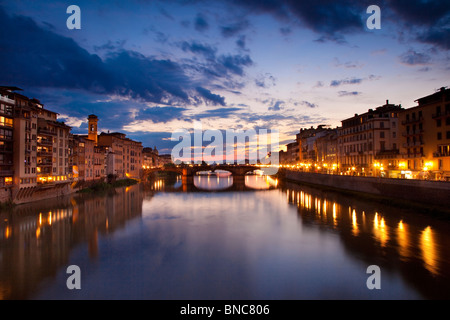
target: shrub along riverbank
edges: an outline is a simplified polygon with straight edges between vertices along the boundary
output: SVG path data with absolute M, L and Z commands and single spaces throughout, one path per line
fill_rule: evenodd
M 134 179 L 123 179 L 121 180 L 117 180 L 110 183 L 104 182 L 99 182 L 94 184 L 90 186 L 77 191 L 77 193 L 88 193 L 106 191 L 111 190 L 115 188 L 129 186 L 134 185 L 138 183 L 138 181 Z

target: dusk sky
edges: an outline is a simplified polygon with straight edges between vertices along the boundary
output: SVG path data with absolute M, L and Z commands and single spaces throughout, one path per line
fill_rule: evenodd
M 0 85 L 21 87 L 25 96 L 38 98 L 48 109 L 58 112 L 60 120 L 73 127 L 72 133 L 87 133 L 87 115 L 96 114 L 99 118 L 99 130 L 120 131 L 150 147 L 157 146 L 161 153 L 169 153 L 174 143 L 170 141 L 171 133 L 178 129 L 193 129 L 195 120 L 201 121 L 204 129 L 280 129 L 280 146 L 293 140 L 300 128 L 321 125 L 339 126 L 341 120 L 390 102 L 407 108 L 415 106 L 415 100 L 450 84 L 450 1 L 402 0 L 385 1 L 271 0 L 207 0 L 165 0 L 91 1 L 0 1 Z M 73 4 L 81 8 L 81 29 L 68 30 L 66 8 Z M 365 11 L 369 5 L 378 5 L 381 10 L 381 29 L 368 29 L 365 24 L 370 15 Z

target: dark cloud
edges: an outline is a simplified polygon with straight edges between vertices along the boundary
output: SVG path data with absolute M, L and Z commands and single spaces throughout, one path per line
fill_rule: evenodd
M 154 107 L 148 107 L 144 109 L 140 109 L 138 113 L 135 117 L 136 120 L 150 120 L 155 123 L 165 123 L 171 120 L 175 119 L 179 119 L 183 117 L 183 112 L 187 110 L 186 108 L 167 106 L 163 107 L 157 106 Z
M 280 29 L 280 33 L 285 36 L 290 35 L 292 33 L 292 29 L 289 27 L 281 27 Z
M 194 22 L 194 26 L 196 30 L 202 32 L 207 30 L 208 28 L 209 30 L 209 24 L 206 19 L 202 14 L 198 14 Z
M 307 106 L 309 108 L 314 108 L 318 107 L 318 105 L 314 103 L 312 103 L 308 101 L 304 101 L 306 100 L 300 102 L 301 105 L 303 105 Z
M 361 78 L 346 78 L 348 79 L 336 80 L 332 80 L 330 84 L 330 86 L 335 87 L 346 84 L 359 84 L 364 80 Z
M 223 67 L 228 71 L 232 73 L 241 76 L 245 75 L 244 74 L 244 67 L 252 66 L 253 62 L 249 55 L 222 55 L 218 60 Z
M 249 23 L 247 20 L 243 20 L 235 23 L 220 27 L 221 33 L 225 38 L 229 38 L 234 36 L 240 33 L 249 27 Z
M 246 50 L 247 50 L 246 47 L 246 36 L 244 35 L 240 36 L 236 41 L 236 45 L 237 45 L 239 49 Z
M 340 85 L 345 85 L 360 84 L 364 81 L 370 80 L 368 81 L 379 80 L 380 78 L 380 76 L 370 75 L 368 77 L 364 78 L 358 78 L 352 77 L 354 78 L 349 78 L 338 80 L 333 80 L 330 82 L 330 86 L 333 87 L 342 86 Z
M 200 43 L 195 41 L 191 42 L 183 41 L 180 46 L 183 51 L 201 55 L 210 60 L 214 60 L 216 59 L 216 55 L 217 49 L 210 46 L 209 45 Z
M 350 96 L 356 96 L 361 94 L 361 92 L 355 91 L 339 91 L 338 94 L 339 97 Z
M 168 59 L 157 59 L 145 56 L 137 52 L 124 50 L 117 50 L 122 43 L 107 43 L 97 48 L 99 50 L 116 50 L 106 54 L 104 60 L 95 54 L 91 54 L 77 44 L 74 40 L 57 34 L 50 30 L 44 29 L 39 26 L 30 18 L 19 16 L 8 16 L 0 6 L 0 60 L 9 62 L 3 64 L 0 79 L 2 83 L 30 88 L 41 88 L 80 89 L 97 94 L 110 94 L 124 96 L 149 102 L 158 103 L 170 101 L 188 104 L 192 97 L 188 93 L 200 93 L 200 97 L 207 100 L 211 96 L 212 102 L 223 104 L 225 98 L 195 90 L 199 85 L 198 81 L 190 78 L 185 71 L 186 66 Z M 230 55 L 218 57 L 212 64 L 216 66 L 215 70 L 218 77 L 228 76 L 228 73 L 243 75 L 243 68 L 252 64 L 249 56 Z M 197 44 L 185 49 L 216 59 L 214 49 Z
M 280 100 L 276 101 L 273 105 L 268 108 L 269 112 L 270 110 L 273 111 L 279 111 L 284 108 L 283 106 L 285 102 Z
M 213 93 L 209 90 L 202 87 L 197 87 L 196 89 L 199 94 L 208 101 L 212 102 L 215 105 L 219 104 L 223 106 L 225 106 L 226 105 L 225 100 L 225 98 L 219 95 Z
M 264 88 L 268 88 L 272 87 L 276 85 L 276 79 L 271 74 L 267 73 L 260 75 L 255 79 L 255 84 L 259 87 Z
M 435 27 L 429 29 L 418 36 L 418 40 L 422 42 L 430 44 L 435 45 L 444 49 L 449 50 L 450 48 L 450 28 L 448 27 Z
M 427 64 L 431 61 L 431 57 L 429 55 L 422 53 L 417 52 L 411 49 L 401 55 L 400 57 L 400 61 L 404 64 L 411 66 L 419 65 L 423 65 Z
M 295 21 L 299 22 L 312 30 L 324 35 L 334 35 L 339 33 L 352 32 L 356 30 L 363 30 L 365 21 L 365 11 L 370 1 L 366 0 L 359 1 L 347 0 L 340 1 L 328 0 L 307 1 L 289 0 L 283 0 L 279 1 L 271 0 L 251 0 L 243 1 L 235 0 L 234 3 L 247 8 L 253 12 L 258 13 L 268 13 L 284 21 Z M 285 29 L 282 31 L 287 31 L 290 29 Z
M 399 17 L 413 25 L 424 25 L 429 27 L 434 25 L 444 18 L 448 18 L 450 11 L 450 1 L 446 0 L 434 0 L 430 1 L 422 0 L 391 0 L 388 4 L 389 6 Z
M 195 118 L 199 119 L 204 118 L 228 118 L 234 114 L 242 110 L 242 108 L 232 107 L 228 107 L 230 108 L 219 108 L 206 110 L 206 111 L 197 115 L 195 115 Z

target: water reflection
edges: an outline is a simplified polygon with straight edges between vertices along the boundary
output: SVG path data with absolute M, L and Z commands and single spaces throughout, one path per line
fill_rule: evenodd
M 378 261 L 391 267 L 403 262 L 399 267 L 405 277 L 431 297 L 436 296 L 450 298 L 450 239 L 448 235 L 448 223 L 444 221 L 438 221 L 419 215 L 419 212 L 412 212 L 375 203 L 365 202 L 337 194 L 329 193 L 325 194 L 317 189 L 309 188 L 310 192 L 305 192 L 305 188 L 290 184 L 284 188 L 288 202 L 297 205 L 299 213 L 303 219 L 311 223 L 317 223 L 339 231 L 349 247 L 365 258 L 368 262 Z M 342 208 L 347 207 L 346 203 L 351 203 L 348 207 L 348 214 L 342 215 Z M 438 234 L 432 226 L 426 225 L 433 220 L 439 232 Z M 328 203 L 332 203 L 330 219 L 327 214 Z M 352 238 L 345 236 L 348 232 Z M 404 221 L 411 220 L 410 224 Z M 388 214 L 382 214 L 383 210 Z M 365 223 L 369 220 L 369 226 Z
M 98 247 L 99 235 L 104 235 L 124 227 L 128 220 L 141 215 L 143 196 L 140 184 L 129 187 L 116 189 L 114 193 L 101 196 L 97 195 L 78 195 L 29 204 L 20 205 L 10 212 L 1 212 L 0 218 L 0 299 L 26 299 L 38 290 L 40 283 L 47 278 L 53 278 L 61 267 L 66 267 L 71 251 L 79 245 L 86 244 L 90 258 L 96 258 L 99 251 Z
M 0 299 L 47 298 L 78 298 L 208 299 L 397 298 L 449 298 L 450 282 L 450 241 L 448 224 L 421 216 L 414 212 L 317 189 L 285 183 L 280 185 L 275 178 L 256 175 L 247 176 L 236 184 L 232 177 L 211 176 L 197 176 L 189 186 L 179 177 L 160 179 L 144 184 L 119 189 L 113 194 L 92 195 L 85 194 L 17 207 L 14 211 L 0 213 Z M 74 293 L 65 289 L 65 268 L 72 263 L 80 265 L 85 275 L 82 291 Z M 365 290 L 366 267 L 373 264 L 379 265 L 382 273 L 382 291 Z

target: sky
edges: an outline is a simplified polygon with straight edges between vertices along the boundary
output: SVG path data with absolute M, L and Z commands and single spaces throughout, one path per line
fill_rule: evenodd
M 60 120 L 71 126 L 73 133 L 87 134 L 87 115 L 92 114 L 99 116 L 99 131 L 121 132 L 149 147 L 156 146 L 160 153 L 170 153 L 176 142 L 171 141 L 171 133 L 181 129 L 192 130 L 199 121 L 203 129 L 234 130 L 280 130 L 280 146 L 292 141 L 301 128 L 322 125 L 339 126 L 343 120 L 390 102 L 407 108 L 415 106 L 415 100 L 450 85 L 450 1 L 414 0 L 371 1 L 289 0 L 213 0 L 41 1 L 16 1 L 0 1 L 0 85 L 20 87 L 23 95 L 39 99 L 47 109 L 58 112 Z M 65 12 L 71 4 L 80 7 L 80 29 L 69 29 L 66 22 L 73 14 Z M 366 23 L 373 13 L 366 10 L 371 4 L 380 7 L 380 29 L 369 29 Z

